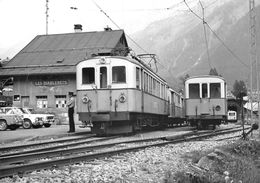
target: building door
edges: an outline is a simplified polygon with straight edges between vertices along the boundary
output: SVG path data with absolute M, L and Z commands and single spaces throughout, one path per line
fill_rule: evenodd
M 29 96 L 21 96 L 21 103 L 22 107 L 29 107 Z

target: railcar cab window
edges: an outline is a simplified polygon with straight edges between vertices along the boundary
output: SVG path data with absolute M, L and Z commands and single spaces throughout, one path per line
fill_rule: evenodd
M 95 83 L 95 68 L 83 68 L 82 71 L 82 84 L 91 84 Z
M 211 98 L 220 98 L 221 96 L 220 83 L 210 83 L 210 92 Z
M 112 68 L 112 82 L 115 83 L 126 83 L 126 75 L 125 66 L 115 66 L 113 67 Z
M 189 84 L 189 98 L 193 99 L 197 99 L 200 98 L 199 92 L 200 94 L 199 89 L 199 84 Z
M 208 88 L 206 83 L 203 83 L 202 86 L 202 98 L 207 98 L 208 96 Z

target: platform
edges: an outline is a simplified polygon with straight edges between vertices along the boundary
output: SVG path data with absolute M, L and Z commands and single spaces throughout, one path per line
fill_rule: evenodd
M 52 125 L 51 127 L 47 128 L 44 127 L 35 129 L 34 128 L 30 129 L 24 129 L 21 127 L 13 131 L 12 130 L 0 131 L 0 145 L 3 144 L 15 142 L 20 141 L 26 141 L 43 140 L 60 138 L 65 137 L 75 136 L 87 134 L 90 134 L 90 128 L 80 128 L 78 124 L 75 127 L 75 133 L 66 133 L 69 129 L 69 125 Z

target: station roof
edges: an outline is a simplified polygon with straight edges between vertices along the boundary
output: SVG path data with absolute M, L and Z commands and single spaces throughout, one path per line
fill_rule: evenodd
M 0 68 L 0 75 L 13 75 L 44 74 L 67 73 L 75 73 L 76 71 L 75 65 L 80 61 L 84 60 L 93 56 L 93 54 L 98 55 L 107 54 L 111 54 L 117 51 L 122 51 L 122 54 L 126 54 L 126 51 L 128 47 L 125 35 L 123 30 L 108 30 L 110 31 L 88 32 L 81 32 L 61 34 L 43 35 L 38 35 L 16 55 L 6 64 Z

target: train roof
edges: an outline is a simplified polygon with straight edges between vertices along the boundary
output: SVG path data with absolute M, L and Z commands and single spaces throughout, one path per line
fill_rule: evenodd
M 210 79 L 221 80 L 224 82 L 225 82 L 225 79 L 223 77 L 214 75 L 200 75 L 198 76 L 194 76 L 190 77 L 185 80 L 185 84 L 187 81 L 188 83 L 192 82 L 196 82 L 200 80 Z
M 161 79 L 164 82 L 169 86 L 166 81 L 165 79 L 164 79 L 153 71 L 151 68 L 140 59 L 136 58 L 138 57 L 126 56 L 127 57 L 121 56 L 98 56 L 94 57 L 78 62 L 77 65 L 81 63 L 82 62 L 95 59 L 104 58 L 104 57 L 107 58 L 114 58 L 123 59 L 144 68 L 154 75 Z

